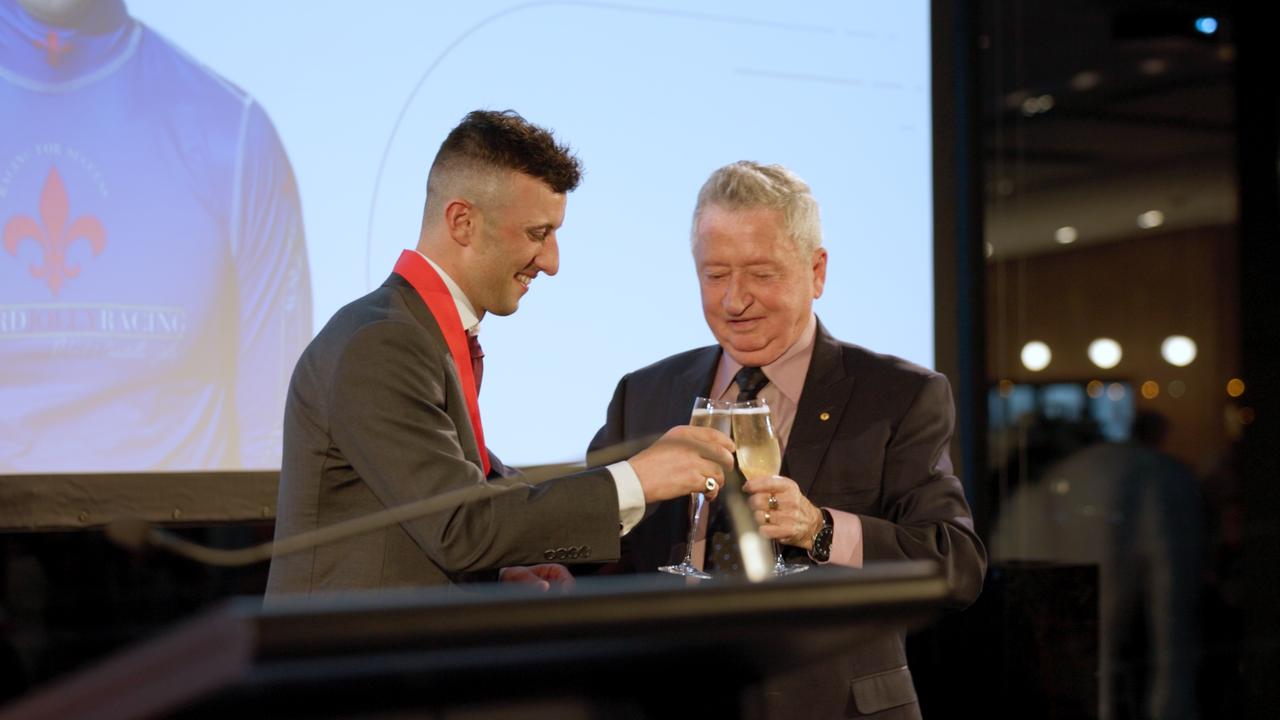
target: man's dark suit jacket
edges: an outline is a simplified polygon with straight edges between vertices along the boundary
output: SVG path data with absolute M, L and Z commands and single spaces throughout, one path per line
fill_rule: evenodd
M 275 536 L 282 538 L 457 489 L 488 482 L 521 486 L 519 477 L 485 478 L 456 367 L 437 322 L 410 283 L 394 273 L 380 288 L 340 309 L 304 352 L 295 369 L 287 400 Z M 617 486 L 602 468 L 528 487 L 309 551 L 272 558 L 267 595 L 441 584 L 496 579 L 496 567 L 558 560 L 615 559 L 620 551 Z
M 938 562 L 949 579 L 957 606 L 969 605 L 980 593 L 986 562 L 984 547 L 976 535 L 960 481 L 954 476 L 948 450 L 954 426 L 954 412 L 948 381 L 941 375 L 902 360 L 834 340 L 819 322 L 811 361 L 784 457 L 784 469 L 813 504 L 858 514 L 863 527 L 864 561 L 928 559 Z M 919 717 L 919 710 L 900 635 L 859 648 L 820 667 L 800 669 L 766 687 L 766 717 Z M 622 377 L 610 404 L 606 424 L 592 441 L 593 450 L 628 439 L 649 436 L 688 422 L 694 397 L 708 394 L 722 352 L 718 345 L 676 355 Z M 689 524 L 688 501 L 674 500 L 663 503 L 624 539 L 623 567 L 646 573 L 683 556 Z

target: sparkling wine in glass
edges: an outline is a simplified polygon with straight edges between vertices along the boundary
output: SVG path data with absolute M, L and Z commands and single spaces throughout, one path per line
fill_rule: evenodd
M 781 455 L 779 443 L 773 428 L 768 404 L 762 397 L 734 404 L 732 410 L 732 427 L 738 465 L 747 481 L 770 477 L 779 474 L 781 467 Z M 786 575 L 801 572 L 810 568 L 807 564 L 789 563 L 784 560 L 779 542 L 773 541 L 775 562 L 774 569 L 775 575 Z
M 731 415 L 733 402 L 714 400 L 699 396 L 695 401 L 691 416 L 690 425 L 698 427 L 712 427 L 729 436 L 731 430 Z M 711 575 L 692 564 L 692 550 L 697 529 L 705 503 L 705 494 L 698 491 L 691 496 L 692 516 L 683 560 L 680 564 L 662 566 L 658 568 L 661 572 L 702 579 L 710 579 Z

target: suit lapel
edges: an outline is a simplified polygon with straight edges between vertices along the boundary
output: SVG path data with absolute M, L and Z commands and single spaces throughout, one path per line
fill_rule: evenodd
M 822 324 L 818 322 L 813 353 L 785 454 L 785 466 L 803 494 L 808 495 L 845 410 L 854 385 L 854 377 L 845 367 L 843 350 L 840 344 L 828 334 Z
M 382 285 L 398 292 L 405 303 L 406 308 L 418 323 L 431 334 L 433 340 L 440 350 L 447 366 L 452 366 L 454 380 L 461 393 L 460 371 L 453 359 L 440 324 L 413 285 L 401 275 L 393 272 Z M 478 455 L 467 458 L 484 471 L 487 465 L 489 474 L 497 468 L 499 476 L 509 472 L 499 461 L 497 467 L 490 464 L 497 457 L 477 445 L 477 453 L 483 452 L 486 457 L 482 460 Z M 471 430 L 469 414 L 464 412 L 467 430 Z M 456 424 L 464 421 L 461 417 L 456 417 L 451 414 Z
M 706 396 L 714 379 L 721 353 L 719 346 L 710 346 L 696 351 L 692 359 L 675 377 L 671 383 L 667 414 L 664 419 L 671 425 L 688 424 L 693 406 L 693 400 L 697 397 Z
M 670 380 L 662 391 L 668 393 L 667 403 L 652 403 L 652 407 L 658 408 L 665 407 L 664 416 L 654 419 L 653 428 L 664 430 L 670 427 L 688 423 L 695 397 L 706 396 L 714 379 L 721 353 L 719 346 L 710 346 L 694 352 L 689 362 L 671 376 Z M 675 561 L 684 552 L 690 523 L 689 502 L 686 497 L 663 503 L 656 513 L 663 516 L 661 539 L 653 544 L 656 553 L 646 561 L 653 568 Z M 659 525 L 658 517 L 654 517 L 655 525 Z
M 447 344 L 439 323 L 410 283 L 399 274 L 392 273 L 383 284 L 384 287 L 392 288 L 399 291 L 410 313 L 424 328 L 428 329 L 441 346 L 447 349 Z

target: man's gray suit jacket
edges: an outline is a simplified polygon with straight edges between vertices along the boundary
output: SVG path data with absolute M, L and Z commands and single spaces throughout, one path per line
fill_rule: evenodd
M 596 469 L 529 487 L 517 476 L 485 478 L 456 367 L 437 322 L 411 284 L 394 273 L 380 288 L 340 309 L 302 354 L 290 383 L 284 422 L 284 445 L 277 511 L 276 538 L 282 538 L 458 489 L 488 483 L 517 486 L 514 491 L 308 551 L 272 558 L 267 595 L 446 584 L 495 580 L 497 567 L 545 562 L 617 559 L 619 552 L 619 513 L 616 487 L 607 470 Z
M 986 565 L 985 550 L 976 534 L 961 483 L 954 475 L 948 449 L 954 426 L 954 409 L 946 377 L 906 361 L 835 340 L 819 322 L 812 356 L 782 466 L 812 503 L 860 515 L 864 561 L 928 559 L 938 562 L 949 581 L 956 606 L 968 606 L 980 593 Z M 800 669 L 766 686 L 764 716 L 774 718 L 824 718 L 843 717 L 914 718 L 920 714 L 905 655 L 904 638 L 897 634 L 861 647 L 820 667 Z M 622 377 L 609 406 L 606 425 L 596 434 L 592 449 L 658 433 L 688 421 L 693 398 L 708 394 L 722 351 L 717 345 L 678 354 Z M 622 569 L 648 573 L 683 556 L 689 523 L 688 500 L 663 502 L 624 539 Z

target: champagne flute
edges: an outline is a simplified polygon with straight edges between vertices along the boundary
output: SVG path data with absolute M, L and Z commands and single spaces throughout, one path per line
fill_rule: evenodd
M 690 425 L 698 427 L 712 427 L 729 436 L 731 430 L 731 412 L 733 404 L 729 401 L 712 400 L 704 397 L 697 397 L 691 415 Z M 711 579 L 711 575 L 692 564 L 692 550 L 695 540 L 695 535 L 705 503 L 705 493 L 696 492 L 691 495 L 692 517 L 688 534 L 685 554 L 682 562 L 677 565 L 669 565 L 658 567 L 660 572 L 702 579 Z
M 734 403 L 732 411 L 732 427 L 738 465 L 746 479 L 750 481 L 774 476 L 780 472 L 781 466 L 780 446 L 772 425 L 770 411 L 767 403 L 762 397 L 742 402 Z M 774 575 L 788 575 L 810 569 L 808 564 L 789 563 L 784 560 L 780 544 L 773 540 L 775 558 Z

